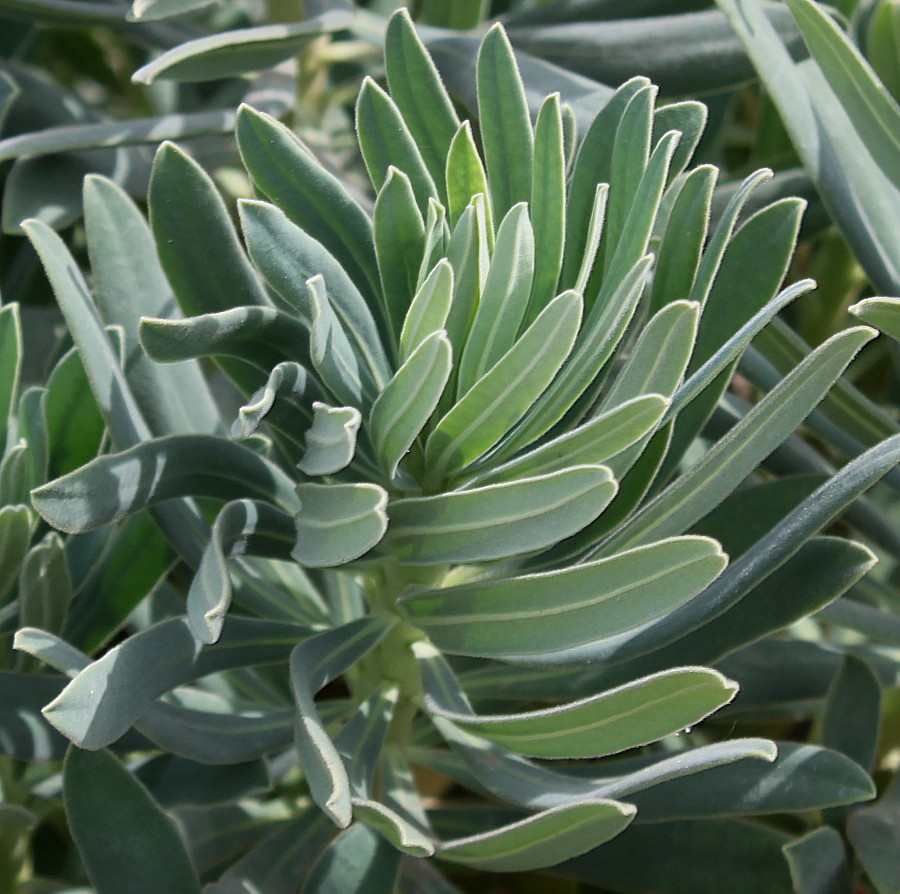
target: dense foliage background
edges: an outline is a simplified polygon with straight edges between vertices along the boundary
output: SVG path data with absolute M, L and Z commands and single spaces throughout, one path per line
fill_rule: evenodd
M 15 892 L 569 891 L 598 892 L 897 892 L 900 888 L 900 667 L 898 473 L 900 290 L 900 3 L 850 0 L 833 9 L 805 0 L 613 0 L 380 2 L 0 0 L 0 413 L 5 419 L 0 476 L 0 890 Z M 610 609 L 581 606 L 586 588 Z

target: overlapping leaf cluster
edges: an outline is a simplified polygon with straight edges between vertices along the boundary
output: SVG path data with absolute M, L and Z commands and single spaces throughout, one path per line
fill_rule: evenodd
M 803 451 L 792 436 L 875 330 L 848 328 L 801 359 L 753 405 L 726 387 L 749 342 L 809 283 L 780 291 L 803 209 L 799 200 L 777 201 L 739 223 L 742 207 L 766 172 L 749 177 L 713 226 L 709 220 L 716 169 L 689 165 L 706 116 L 699 102 L 657 105 L 655 88 L 642 77 L 623 84 L 582 135 L 555 95 L 545 100 L 533 124 L 508 40 L 498 27 L 487 33 L 478 55 L 479 133 L 460 119 L 407 17 L 398 14 L 386 33 L 387 91 L 367 80 L 356 107 L 359 144 L 377 199 L 366 210 L 284 125 L 246 106 L 236 119 L 240 153 L 260 198 L 239 203 L 240 233 L 203 168 L 171 143 L 158 151 L 149 190 L 150 226 L 120 189 L 102 177 L 87 180 L 84 205 L 95 297 L 61 239 L 40 221 L 25 223 L 54 287 L 115 449 L 33 491 L 34 506 L 54 526 L 78 538 L 147 509 L 180 556 L 173 582 L 189 568 L 186 614 L 169 581 L 160 585 L 146 625 L 93 662 L 63 630 L 22 623 L 15 645 L 58 671 L 44 717 L 71 743 L 62 779 L 69 822 L 94 888 L 112 892 L 136 865 L 111 859 L 103 844 L 130 823 L 148 851 L 147 883 L 168 891 L 208 891 L 432 890 L 441 883 L 421 858 L 498 871 L 545 868 L 609 844 L 559 870 L 619 889 L 655 888 L 649 849 L 690 850 L 691 834 L 722 837 L 719 854 L 754 853 L 762 870 L 751 882 L 772 891 L 791 890 L 780 848 L 808 840 L 730 818 L 833 808 L 871 798 L 872 783 L 859 765 L 834 749 L 726 736 L 733 719 L 675 738 L 730 702 L 746 678 L 749 691 L 723 713 L 773 707 L 760 657 L 806 644 L 768 637 L 836 600 L 874 564 L 871 550 L 853 541 L 816 535 L 841 513 L 879 545 L 891 541 L 878 510 L 859 496 L 895 466 L 900 442 L 889 438 L 832 474 L 775 488 L 756 472 L 775 450 Z M 243 399 L 235 420 L 223 421 L 197 360 L 212 356 Z M 469 792 L 459 806 L 434 802 L 416 782 L 424 770 Z M 105 747 L 163 752 L 131 777 Z M 205 850 L 200 830 L 210 823 L 242 834 Z M 143 786 L 179 811 L 182 837 Z M 121 327 L 125 363 L 103 324 Z M 833 671 L 841 656 L 823 648 L 815 656 Z M 896 663 L 882 655 L 878 673 L 891 680 Z

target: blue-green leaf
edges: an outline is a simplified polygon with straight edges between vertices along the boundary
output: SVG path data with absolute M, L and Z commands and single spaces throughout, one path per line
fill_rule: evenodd
M 172 894 L 200 894 L 200 886 L 176 827 L 137 779 L 106 751 L 88 752 L 73 747 L 68 751 L 63 769 L 63 790 L 68 821 L 89 877 L 98 894 L 149 894 L 163 890 Z M 109 846 L 115 840 L 115 849 Z

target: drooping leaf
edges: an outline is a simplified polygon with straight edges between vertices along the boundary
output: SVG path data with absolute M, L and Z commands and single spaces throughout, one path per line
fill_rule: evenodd
M 313 798 L 323 811 L 341 828 L 345 828 L 351 821 L 351 793 L 348 775 L 337 748 L 327 734 L 314 702 L 315 694 L 378 643 L 397 620 L 393 615 L 382 614 L 369 616 L 308 638 L 293 649 L 290 659 L 291 684 L 296 706 L 295 735 L 299 759 Z
M 443 843 L 437 853 L 444 859 L 494 871 L 524 871 L 552 865 L 585 852 L 619 834 L 633 819 L 636 810 L 630 805 L 614 801 L 585 801 L 572 805 L 555 808 L 493 831 Z
M 316 17 L 293 23 L 267 25 L 241 29 L 234 29 L 184 42 L 164 53 L 132 74 L 132 81 L 141 84 L 151 84 L 158 79 L 182 82 L 214 80 L 269 68 L 293 56 L 309 43 L 322 35 L 346 27 L 351 19 L 345 11 L 333 10 Z
M 212 527 L 212 534 L 189 590 L 187 600 L 187 613 L 191 628 L 198 642 L 208 644 L 216 642 L 221 635 L 224 619 L 232 600 L 232 584 L 227 564 L 227 558 L 248 554 L 288 560 L 294 541 L 294 527 L 290 516 L 265 502 L 242 499 L 227 503 L 219 513 Z
M 149 440 L 121 453 L 98 457 L 87 465 L 34 491 L 34 506 L 63 531 L 87 531 L 113 522 L 162 501 L 182 496 L 208 496 L 226 500 L 249 496 L 273 501 L 288 510 L 296 511 L 298 506 L 293 483 L 277 466 L 237 442 L 201 435 L 184 435 Z
M 295 560 L 306 567 L 317 568 L 343 565 L 365 554 L 382 539 L 388 524 L 387 507 L 388 495 L 380 486 L 370 483 L 328 484 L 300 483 L 296 489 L 301 508 L 295 517 L 297 539 L 291 554 Z
M 226 621 L 219 641 L 197 652 L 197 643 L 185 618 L 176 618 L 163 621 L 129 638 L 81 671 L 44 710 L 44 716 L 79 747 L 95 750 L 116 741 L 158 697 L 178 686 L 225 668 L 283 662 L 298 640 L 309 634 L 309 629 L 296 624 L 232 617 Z M 157 669 L 155 674 L 147 674 L 148 665 Z
M 329 475 L 341 471 L 349 464 L 355 453 L 357 435 L 362 419 L 358 410 L 352 407 L 332 407 L 320 402 L 314 402 L 312 406 L 313 412 L 313 421 L 306 433 L 304 454 L 297 467 L 307 475 Z

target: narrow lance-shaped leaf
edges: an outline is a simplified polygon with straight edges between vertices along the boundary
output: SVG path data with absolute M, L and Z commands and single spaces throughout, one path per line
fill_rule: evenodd
M 685 528 L 714 508 L 733 488 L 733 482 L 740 480 L 788 436 L 824 395 L 860 348 L 873 337 L 873 330 L 863 326 L 835 335 L 816 350 L 787 377 L 693 467 L 609 538 L 602 550 L 609 551 Z
M 435 846 L 432 837 L 410 822 L 390 807 L 378 801 L 353 797 L 352 801 L 354 817 L 376 830 L 399 851 L 417 857 L 428 857 L 434 854 Z
M 503 218 L 511 207 L 518 202 L 527 202 L 531 195 L 534 137 L 522 83 L 510 43 L 502 27 L 495 25 L 483 39 L 478 53 L 477 74 L 478 111 L 494 216 L 498 220 Z
M 132 81 L 141 84 L 151 84 L 158 79 L 185 82 L 214 80 L 267 69 L 293 56 L 303 47 L 324 33 L 335 31 L 347 26 L 351 20 L 347 12 L 333 10 L 299 22 L 230 30 L 184 42 L 161 55 L 132 74 Z
M 11 418 L 17 394 L 22 355 L 22 342 L 21 325 L 18 304 L 10 304 L 0 308 L 0 427 L 2 431 L 0 438 L 0 446 L 5 446 L 7 427 Z
M 144 217 L 129 196 L 111 180 L 95 175 L 85 178 L 84 191 L 85 225 L 97 305 L 107 323 L 121 326 L 123 332 L 126 376 L 144 415 L 156 435 L 221 432 L 221 424 L 216 404 L 197 364 L 189 363 L 165 367 L 149 362 L 138 341 L 138 329 L 141 316 L 174 317 L 177 310 L 172 292 L 160 265 L 152 235 Z
M 788 5 L 816 62 L 864 141 L 867 149 L 885 174 L 891 179 L 895 187 L 900 188 L 900 174 L 897 167 L 900 159 L 900 108 L 861 53 L 827 16 L 808 0 L 786 0 Z
M 459 125 L 457 114 L 433 62 L 421 42 L 406 9 L 401 9 L 389 21 L 385 37 L 385 67 L 390 92 L 411 132 L 433 179 L 441 192 L 439 199 L 446 202 L 444 165 L 451 142 Z
M 141 343 L 150 358 L 157 363 L 172 363 L 187 359 L 221 355 L 242 358 L 268 373 L 276 362 L 287 360 L 303 360 L 308 358 L 308 334 L 302 324 L 293 316 L 270 307 L 244 306 L 223 311 L 193 316 L 182 319 L 162 319 L 146 316 L 140 319 L 139 334 Z
M 569 354 L 580 324 L 582 301 L 576 293 L 566 292 L 554 299 L 500 361 L 474 385 L 437 425 L 426 443 L 426 464 L 433 478 L 468 465 L 497 443 L 510 428 L 525 416 L 533 402 L 544 392 Z
M 542 476 L 437 495 L 396 500 L 391 503 L 391 523 L 384 545 L 405 564 L 424 565 L 451 562 L 460 563 L 491 560 L 542 549 L 571 535 L 595 518 L 608 505 L 617 488 L 606 467 L 587 465 L 568 468 Z
M 666 540 L 595 562 L 556 571 L 503 580 L 481 581 L 407 595 L 401 603 L 415 625 L 421 627 L 438 647 L 450 652 L 508 659 L 541 656 L 611 637 L 661 617 L 698 594 L 721 572 L 727 561 L 716 542 L 705 538 L 684 537 Z
M 111 523 L 162 501 L 182 496 L 206 496 L 227 499 L 251 496 L 274 501 L 295 512 L 298 506 L 293 483 L 276 465 L 238 443 L 205 435 L 184 435 L 150 440 L 121 453 L 98 457 L 87 465 L 33 491 L 34 504 L 54 525 L 67 532 L 86 531 Z
M 417 280 L 425 249 L 425 223 L 417 205 L 408 176 L 392 164 L 376 199 L 374 217 L 376 254 L 385 302 L 385 313 L 391 327 L 391 335 L 396 341 L 417 286 Z
M 535 269 L 530 300 L 524 323 L 529 324 L 540 311 L 556 294 L 562 265 L 565 236 L 565 217 L 566 191 L 562 117 L 558 95 L 554 94 L 544 102 L 535 125 L 534 158 L 530 209 L 535 241 Z
M 512 346 L 524 321 L 533 279 L 535 260 L 534 238 L 526 203 L 520 203 L 512 207 L 501 223 L 480 300 L 458 365 L 457 394 L 463 396 Z
M 314 702 L 316 692 L 333 680 L 376 645 L 397 620 L 391 616 L 382 614 L 364 618 L 306 639 L 293 649 L 290 659 L 291 684 L 297 708 L 295 730 L 299 759 L 313 798 L 325 813 L 340 827 L 347 827 L 351 818 L 351 796 L 349 779 L 338 750 L 325 731 Z
M 635 816 L 636 810 L 631 805 L 609 800 L 585 802 L 554 808 L 521 821 L 489 832 L 443 843 L 438 852 L 443 859 L 493 871 L 524 871 L 556 864 L 592 849 L 614 837 L 626 828 Z
M 308 280 L 319 275 L 323 278 L 333 309 L 372 381 L 379 384 L 387 379 L 389 368 L 373 313 L 343 264 L 327 245 L 292 221 L 289 214 L 268 203 L 252 200 L 240 200 L 237 207 L 250 256 L 271 287 L 283 300 L 304 325 L 309 325 L 313 317 L 312 300 L 307 284 Z M 295 356 L 289 359 L 302 360 L 302 356 Z
M 313 867 L 300 894 L 338 894 L 345 891 L 365 891 L 374 894 L 393 894 L 399 869 L 401 855 L 378 832 L 359 822 L 343 832 L 329 844 Z
M 472 134 L 470 121 L 466 120 L 460 126 L 449 147 L 446 160 L 446 174 L 449 220 L 451 227 L 455 227 L 465 210 L 476 195 L 490 196 L 485 170 Z M 488 229 L 491 245 L 493 241 L 494 230 L 491 209 L 487 208 Z
M 372 222 L 361 206 L 353 199 L 339 180 L 324 170 L 311 153 L 289 129 L 275 119 L 244 104 L 238 112 L 236 134 L 243 162 L 257 187 L 286 214 L 291 221 L 320 243 L 338 260 L 358 289 L 380 296 L 380 287 L 374 248 Z
M 363 798 L 369 797 L 380 756 L 391 720 L 394 714 L 399 694 L 399 686 L 384 683 L 372 696 L 361 703 L 334 740 L 334 745 L 344 760 L 353 794 Z
M 696 723 L 731 700 L 737 692 L 737 685 L 715 671 L 704 668 L 679 668 L 636 681 L 593 697 L 538 711 L 508 715 L 467 716 L 445 715 L 459 727 L 519 753 L 544 758 L 583 758 L 603 756 L 653 742 Z
M 453 267 L 445 257 L 435 265 L 417 291 L 405 316 L 400 334 L 400 362 L 405 363 L 424 340 L 434 333 L 444 329 L 452 305 L 454 288 L 454 278 Z
M 148 196 L 151 226 L 161 264 L 183 312 L 189 315 L 225 310 L 242 305 L 268 306 L 269 301 L 241 246 L 224 202 L 210 177 L 200 165 L 174 144 L 165 142 L 156 154 Z
M 900 342 L 900 299 L 894 298 L 880 298 L 876 297 L 865 299 L 853 305 L 849 310 L 868 324 L 876 327 L 896 340 Z
M 467 483 L 482 485 L 499 481 L 533 477 L 573 466 L 595 462 L 603 463 L 646 435 L 662 417 L 668 404 L 660 395 L 649 394 L 624 402 L 613 409 L 602 412 L 582 425 L 543 444 L 502 465 L 486 464 L 483 472 L 476 465 L 476 475 Z
M 381 191 L 391 167 L 397 168 L 408 176 L 421 213 L 426 213 L 429 198 L 438 199 L 439 193 L 400 111 L 389 95 L 370 78 L 366 78 L 360 90 L 356 108 L 356 123 L 360 148 L 371 180 L 377 190 Z
M 422 430 L 436 408 L 449 377 L 452 364 L 452 349 L 444 331 L 437 331 L 421 341 L 376 400 L 370 413 L 369 426 L 371 437 L 386 473 L 393 479 L 400 462 Z

